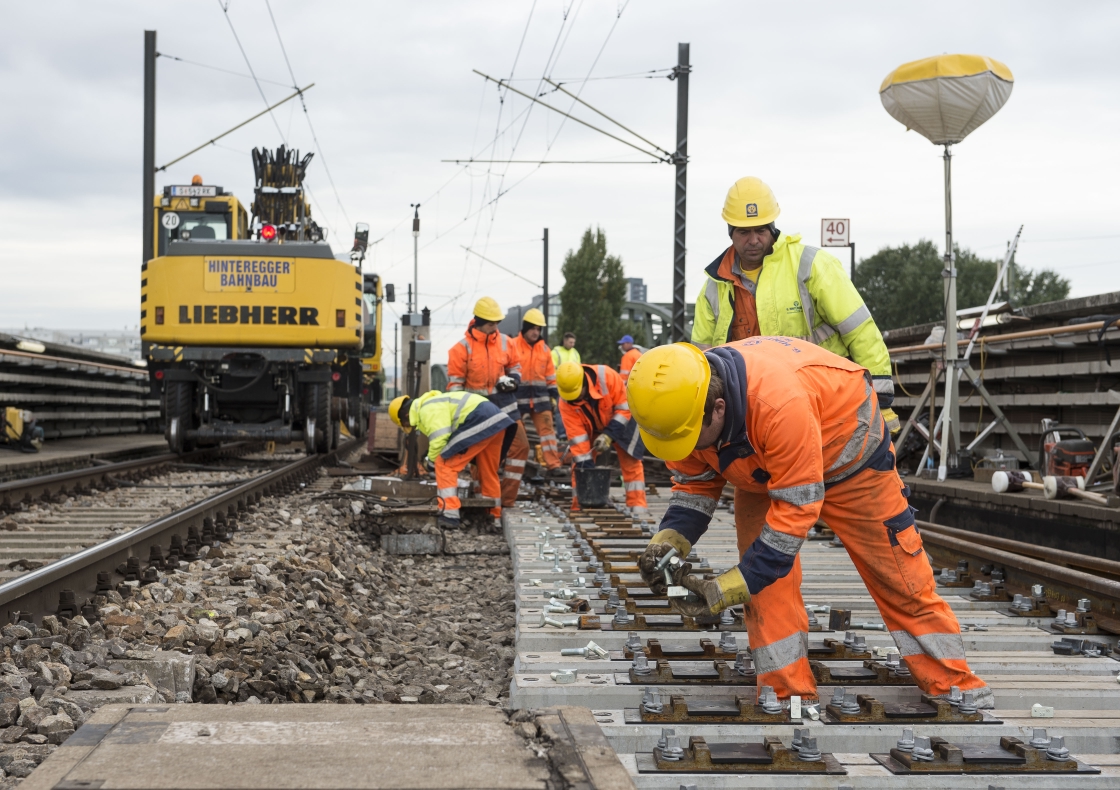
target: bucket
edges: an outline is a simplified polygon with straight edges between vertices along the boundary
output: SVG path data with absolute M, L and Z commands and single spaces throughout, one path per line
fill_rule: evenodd
M 613 472 L 608 468 L 575 469 L 576 487 L 576 498 L 581 508 L 601 508 L 609 505 L 609 494 L 611 477 Z

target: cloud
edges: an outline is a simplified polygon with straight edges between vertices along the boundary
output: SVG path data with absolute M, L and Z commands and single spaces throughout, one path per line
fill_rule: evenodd
M 687 294 L 700 288 L 701 269 L 728 243 L 719 212 L 728 184 L 749 172 L 770 181 L 782 205 L 781 227 L 815 244 L 821 216 L 848 216 L 861 257 L 889 244 L 944 237 L 939 149 L 901 127 L 883 111 L 876 91 L 883 77 L 902 62 L 946 51 L 982 52 L 1008 63 L 1018 80 L 1007 107 L 954 151 L 954 219 L 958 243 L 993 254 L 1025 223 L 1020 263 L 1057 268 L 1071 278 L 1078 295 L 1120 288 L 1120 267 L 1094 264 L 1116 259 L 1114 240 L 1094 238 L 1120 233 L 1115 211 L 1120 159 L 1112 140 L 1120 118 L 1120 71 L 1110 51 L 1120 29 L 1120 6 L 1083 2 L 1056 14 L 1052 3 L 1020 2 L 918 4 L 809 2 L 758 7 L 727 3 L 646 0 L 627 4 L 594 70 L 594 77 L 627 74 L 674 65 L 678 40 L 691 42 Z M 433 307 L 459 297 L 436 316 L 436 359 L 457 338 L 477 297 L 492 294 L 504 307 L 529 301 L 533 288 L 462 251 L 465 244 L 536 279 L 541 267 L 541 228 L 550 227 L 554 291 L 564 254 L 588 226 L 600 225 L 631 275 L 646 279 L 652 300 L 670 299 L 674 173 L 665 165 L 451 165 L 439 160 L 481 154 L 483 158 L 640 159 L 636 152 L 510 94 L 500 106 L 496 89 L 471 72 L 474 67 L 533 93 L 551 55 L 556 78 L 585 76 L 616 20 L 619 4 L 539 0 L 527 28 L 528 5 L 491 2 L 364 3 L 272 1 L 297 80 L 317 84 L 306 96 L 321 148 L 309 172 L 315 215 L 330 226 L 336 250 L 348 245 L 350 230 L 322 166 L 325 157 L 349 220 L 371 223 L 372 262 L 403 297 L 413 269 L 409 203 L 421 202 L 420 302 Z M 0 113 L 0 265 L 13 321 L 55 326 L 135 325 L 138 309 L 141 203 L 142 30 L 157 29 L 160 52 L 241 73 L 247 69 L 217 2 L 72 2 L 5 5 L 0 12 L 0 99 L 7 111 Z M 158 62 L 157 158 L 162 164 L 264 108 L 253 80 L 162 58 Z M 674 147 L 676 84 L 660 78 L 588 81 L 581 97 L 665 148 Z M 194 173 L 252 200 L 251 147 L 279 144 L 276 124 L 264 117 L 157 176 L 157 185 L 188 182 Z M 259 77 L 291 82 L 263 3 L 234 0 L 229 14 Z M 315 150 L 302 108 L 293 101 L 274 114 L 291 146 Z M 267 100 L 278 101 L 288 89 L 265 83 Z M 551 92 L 544 100 L 566 109 L 571 102 Z M 577 114 L 598 126 L 609 122 L 581 109 Z

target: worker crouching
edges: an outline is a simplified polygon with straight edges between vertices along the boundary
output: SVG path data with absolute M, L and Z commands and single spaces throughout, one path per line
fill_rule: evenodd
M 570 443 L 569 451 L 573 458 L 573 509 L 579 508 L 575 494 L 575 469 L 595 467 L 595 456 L 608 450 L 613 442 L 622 472 L 627 505 L 635 516 L 648 516 L 642 459 L 645 448 L 632 420 L 622 379 L 616 371 L 604 365 L 582 365 L 572 362 L 564 362 L 557 371 L 557 382 L 561 400 L 559 409 Z
M 674 477 L 673 492 L 660 528 L 638 562 L 643 576 L 656 590 L 665 588 L 653 567 L 674 546 L 684 557 L 707 529 L 725 484 L 769 498 L 767 510 L 735 509 L 740 563 L 711 581 L 683 572 L 676 581 L 697 596 L 676 605 L 684 613 L 714 613 L 741 602 L 759 685 L 773 686 L 781 698 L 797 695 L 815 701 L 818 693 L 807 655 L 808 620 L 800 589 L 802 575 L 798 554 L 810 528 L 822 518 L 843 542 L 918 686 L 927 693 L 944 697 L 953 685 L 974 692 L 978 707 L 993 707 L 992 691 L 968 668 L 958 620 L 940 596 L 907 499 L 909 492 L 896 472 L 894 452 L 869 372 L 857 364 L 800 339 L 758 336 L 703 352 L 689 343 L 653 348 L 636 363 L 628 383 L 629 403 L 647 449 L 666 461 Z
M 516 429 L 515 422 L 486 398 L 476 394 L 463 392 L 444 393 L 432 390 L 414 400 L 405 395 L 391 401 L 388 409 L 391 419 L 406 432 L 415 428 L 429 438 L 428 457 L 434 464 L 439 508 L 439 526 L 455 528 L 461 525 L 458 474 L 472 462 L 476 465 L 482 495 L 501 501 L 501 491 L 498 472 L 503 441 L 508 433 Z M 491 515 L 500 518 L 501 505 L 491 508 Z

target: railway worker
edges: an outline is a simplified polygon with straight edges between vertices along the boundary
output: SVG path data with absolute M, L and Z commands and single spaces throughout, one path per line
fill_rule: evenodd
M 594 468 L 596 456 L 607 451 L 613 442 L 621 469 L 627 505 L 635 516 L 643 517 L 649 514 L 646 496 L 642 458 L 645 450 L 631 417 L 626 397 L 626 389 L 619 374 L 605 365 L 581 365 L 566 361 L 557 371 L 557 382 L 561 398 L 559 409 L 569 437 L 572 457 L 573 510 L 579 508 L 575 494 L 575 468 Z
M 573 332 L 565 332 L 562 338 L 561 345 L 552 349 L 552 356 L 554 365 L 557 369 L 565 362 L 574 362 L 581 365 L 581 358 L 579 352 L 575 349 L 576 337 Z M 557 432 L 560 440 L 567 440 L 566 431 L 557 406 L 555 415 Z
M 659 529 L 638 562 L 644 579 L 657 591 L 665 589 L 653 566 L 673 546 L 684 556 L 706 531 L 725 483 L 766 496 L 767 510 L 735 511 L 739 564 L 710 581 L 687 573 L 678 582 L 699 596 L 699 601 L 683 601 L 677 607 L 687 614 L 716 613 L 742 602 L 759 686 L 772 685 L 782 698 L 797 695 L 811 702 L 818 696 L 807 653 L 808 621 L 800 591 L 801 571 L 798 554 L 809 530 L 821 516 L 841 539 L 921 690 L 944 697 L 953 685 L 974 693 L 979 707 L 993 707 L 992 691 L 968 668 L 958 620 L 937 593 L 931 569 L 906 498 L 909 493 L 896 471 L 893 448 L 868 370 L 801 339 L 757 336 L 705 352 L 685 342 L 647 351 L 634 367 L 628 385 L 629 404 L 646 448 L 667 463 L 675 478 L 672 495 Z
M 537 431 L 546 468 L 550 472 L 561 469 L 561 460 L 553 420 L 553 404 L 558 401 L 555 369 L 550 348 L 542 338 L 542 328 L 546 326 L 545 317 L 539 309 L 531 308 L 524 313 L 520 334 L 511 341 L 520 362 L 522 374 L 521 383 L 517 391 L 517 400 L 523 423 L 526 417 L 532 419 Z
M 632 335 L 626 334 L 617 342 L 622 355 L 619 371 L 624 384 L 627 380 L 631 370 L 636 361 L 640 358 L 642 351 L 636 347 Z
M 503 441 L 507 434 L 516 430 L 514 421 L 486 398 L 480 395 L 464 392 L 443 393 L 433 390 L 413 400 L 408 396 L 399 396 L 390 403 L 388 409 L 391 419 L 406 432 L 416 429 L 428 437 L 428 458 L 434 462 L 439 508 L 438 522 L 440 526 L 453 528 L 461 526 L 460 503 L 458 496 L 458 473 L 471 463 L 477 468 L 482 496 L 500 499 L 501 489 L 498 472 Z M 498 519 L 501 514 L 501 505 L 490 510 L 491 515 Z
M 894 396 L 890 358 L 881 334 L 863 300 L 835 256 L 801 242 L 801 235 L 781 232 L 775 224 L 781 209 L 770 187 L 756 177 L 740 178 L 728 191 L 722 214 L 732 244 L 705 268 L 707 279 L 696 301 L 692 342 L 702 350 L 754 336 L 800 337 L 851 360 L 870 371 L 881 410 L 892 434 L 900 432 L 900 421 L 891 408 Z
M 564 362 L 573 362 L 577 364 L 581 364 L 581 360 L 580 353 L 575 349 L 576 337 L 574 333 L 570 332 L 565 332 L 562 338 L 562 344 L 552 349 L 552 355 L 554 366 L 558 369 Z
M 529 444 L 520 417 L 516 394 L 521 378 L 521 369 L 518 357 L 511 344 L 512 340 L 498 330 L 498 324 L 505 315 L 492 297 L 482 297 L 476 302 L 473 318 L 460 341 L 450 348 L 448 364 L 448 392 L 465 391 L 486 397 L 515 423 L 516 430 L 507 436 L 502 447 L 503 469 L 501 484 L 503 506 L 510 507 L 516 500 L 529 452 Z

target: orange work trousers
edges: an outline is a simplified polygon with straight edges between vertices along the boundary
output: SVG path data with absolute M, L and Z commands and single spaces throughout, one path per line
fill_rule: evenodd
M 465 451 L 446 460 L 438 456 L 435 462 L 435 473 L 440 512 L 445 517 L 457 520 L 461 518 L 460 512 L 461 502 L 458 496 L 458 473 L 465 469 L 472 461 L 477 469 L 482 496 L 499 499 L 502 493 L 498 475 L 498 469 L 504 432 L 499 432 L 470 447 Z M 490 509 L 491 514 L 496 517 L 501 516 L 501 506 Z
M 620 448 L 616 442 L 613 446 L 619 461 L 622 474 L 626 505 L 631 508 L 637 507 L 648 508 L 644 475 L 644 467 L 641 459 L 635 458 Z M 573 494 L 571 510 L 580 510 L 579 505 L 575 492 L 576 488 L 575 465 L 572 465 L 572 484 Z M 598 457 L 596 452 L 592 451 L 593 460 Z M 592 437 L 592 442 L 597 437 Z
M 501 481 L 501 499 L 503 507 L 512 507 L 516 500 L 529 455 L 530 448 L 526 432 L 523 424 L 519 418 L 516 422 L 516 432 L 506 455 Z
M 533 411 L 531 415 L 540 440 L 541 449 L 547 470 L 555 469 L 561 467 L 561 459 L 558 447 L 558 442 L 554 426 L 552 413 L 548 411 Z
M 977 701 L 990 690 L 967 666 L 958 620 L 946 602 L 937 593 L 933 573 L 914 526 L 898 534 L 899 545 L 892 545 L 885 522 L 907 510 L 902 483 L 895 471 L 882 472 L 868 469 L 828 489 L 820 516 L 842 541 L 920 689 L 932 695 L 949 694 L 951 685 L 977 692 Z M 817 687 L 808 661 L 808 619 L 801 593 L 802 569 L 797 557 L 790 572 L 754 595 L 746 608 L 746 625 L 757 674 L 757 686 L 772 685 L 780 698 L 799 695 L 805 700 L 817 700 Z M 735 517 L 738 547 L 741 555 L 760 535 L 770 503 L 767 493 L 735 489 Z

